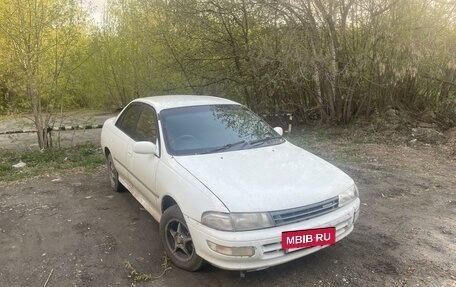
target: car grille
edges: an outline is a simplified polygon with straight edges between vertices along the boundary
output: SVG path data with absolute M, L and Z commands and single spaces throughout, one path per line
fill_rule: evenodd
M 330 212 L 338 207 L 338 197 L 333 197 L 333 198 L 306 206 L 290 209 L 270 212 L 276 226 L 295 223 L 315 217 Z

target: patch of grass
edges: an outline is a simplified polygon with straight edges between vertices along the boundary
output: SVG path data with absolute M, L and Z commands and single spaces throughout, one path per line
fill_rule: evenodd
M 349 137 L 347 138 L 354 144 L 368 144 L 377 143 L 373 134 L 368 134 L 354 130 L 352 133 L 353 134 Z
M 320 128 L 316 130 L 315 135 L 316 138 L 321 141 L 326 140 L 328 139 L 328 135 L 326 131 L 326 130 L 322 129 L 324 128 Z
M 351 137 L 352 131 L 344 128 L 336 128 L 326 129 L 318 127 L 319 128 L 314 128 L 301 130 L 295 129 L 295 132 L 286 135 L 286 139 L 292 143 L 330 161 L 333 160 L 343 163 L 362 163 L 368 160 L 361 154 L 357 144 L 373 141 L 371 137 Z
M 359 136 L 353 136 L 352 139 L 352 143 L 357 144 L 361 144 L 365 143 L 365 139 L 363 137 Z
M 302 147 L 306 147 L 310 145 L 310 139 L 302 134 L 291 133 L 293 134 L 286 134 L 285 137 L 287 140 L 296 145 Z
M 152 279 L 152 275 L 150 274 L 143 273 L 136 270 L 131 263 L 127 260 L 124 263 L 124 265 L 127 270 L 129 274 L 128 276 L 135 282 L 142 281 L 148 281 Z
M 128 273 L 128 277 L 132 279 L 135 282 L 154 280 L 158 279 L 162 277 L 166 274 L 167 271 L 171 269 L 169 257 L 165 253 L 163 257 L 162 267 L 163 269 L 162 273 L 156 276 L 152 276 L 151 274 L 142 273 L 142 272 L 136 270 L 133 266 L 130 261 L 126 260 L 124 263 L 124 267 L 126 268 Z
M 331 130 L 326 127 L 296 127 L 291 133 L 285 135 L 286 139 L 292 143 L 305 149 L 312 148 L 321 144 L 327 143 L 337 138 L 343 132 L 336 129 Z
M 348 145 L 344 146 L 339 150 L 335 156 L 335 160 L 339 162 L 350 163 L 362 163 L 367 161 L 367 158 L 364 157 L 359 148 L 355 145 L 348 142 Z
M 317 137 L 315 132 L 314 131 L 306 130 L 297 130 L 289 134 L 285 134 L 285 138 L 292 143 L 302 148 L 307 149 L 311 148 L 320 143 L 326 141 L 322 139 L 325 137 L 323 135 L 324 131 L 322 131 L 320 135 L 322 137 Z
M 17 151 L 0 152 L 0 181 L 9 181 L 21 179 L 33 176 L 43 175 L 47 173 L 77 168 L 82 168 L 86 170 L 92 170 L 105 163 L 105 159 L 100 149 L 92 144 L 86 144 L 75 147 L 58 149 L 54 148 L 45 150 Z M 26 163 L 26 167 L 17 169 L 11 166 L 20 161 Z

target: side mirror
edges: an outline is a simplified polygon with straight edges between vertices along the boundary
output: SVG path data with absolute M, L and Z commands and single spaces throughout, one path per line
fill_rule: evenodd
M 157 150 L 157 146 L 153 143 L 146 141 L 140 141 L 133 144 L 133 152 L 137 153 L 138 154 L 155 154 Z
M 281 136 L 283 136 L 283 131 L 282 127 L 275 127 L 274 130 L 275 131 Z

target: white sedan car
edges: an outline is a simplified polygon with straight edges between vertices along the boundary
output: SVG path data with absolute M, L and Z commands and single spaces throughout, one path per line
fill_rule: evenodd
M 191 271 L 198 270 L 205 261 L 224 269 L 235 270 L 258 270 L 299 258 L 334 244 L 350 233 L 358 216 L 360 203 L 356 185 L 348 175 L 326 161 L 290 143 L 283 138 L 281 128 L 272 128 L 246 107 L 226 99 L 204 96 L 161 96 L 135 99 L 115 118 L 108 119 L 102 129 L 101 144 L 107 159 L 111 187 L 118 192 L 126 188 L 159 223 L 160 238 L 166 252 L 176 266 Z

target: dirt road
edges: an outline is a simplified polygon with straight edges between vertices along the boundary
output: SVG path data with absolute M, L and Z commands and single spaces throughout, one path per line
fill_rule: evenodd
M 87 142 L 99 143 L 101 129 L 85 129 L 86 126 L 93 126 L 102 125 L 106 119 L 116 116 L 116 113 L 96 112 L 89 111 L 85 112 L 69 112 L 61 116 L 55 116 L 51 126 L 56 128 L 59 127 L 73 128 L 78 127 L 78 129 L 74 129 L 57 131 L 51 131 L 52 139 L 54 147 L 66 147 L 73 146 Z M 3 134 L 7 132 L 18 131 L 31 131 L 35 130 L 32 120 L 32 116 L 18 116 L 14 118 L 0 118 L 0 150 L 13 150 L 38 149 L 36 132 L 14 133 Z
M 174 268 L 157 280 L 132 283 L 124 266 L 126 259 L 139 271 L 156 275 L 162 272 L 163 253 L 158 236 L 158 225 L 129 193 L 115 193 L 110 190 L 104 168 L 91 174 L 77 173 L 47 176 L 22 182 L 0 183 L 0 286 L 43 286 L 53 270 L 47 286 L 188 286 L 440 286 L 456 286 L 456 161 L 448 158 L 438 147 L 423 146 L 415 148 L 382 144 L 355 144 L 341 140 L 323 143 L 312 150 L 337 165 L 353 177 L 358 184 L 362 203 L 361 215 L 353 233 L 336 245 L 299 260 L 262 271 L 248 273 L 246 278 L 240 278 L 238 272 L 225 271 L 209 266 L 199 273 L 190 273 Z M 350 155 L 341 160 L 339 155 Z

